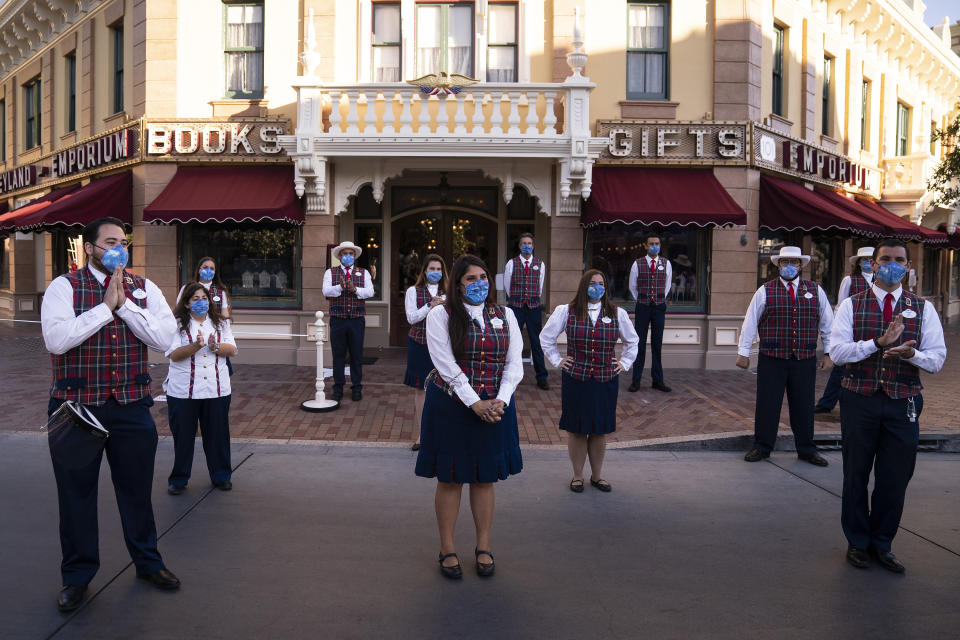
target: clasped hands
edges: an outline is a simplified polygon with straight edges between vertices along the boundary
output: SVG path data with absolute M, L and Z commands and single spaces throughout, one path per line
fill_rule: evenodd
M 883 359 L 895 359 L 899 358 L 906 359 L 912 358 L 916 354 L 915 345 L 917 344 L 916 340 L 909 340 L 900 345 L 887 349 L 886 347 L 899 339 L 903 332 L 904 326 L 902 314 L 898 314 L 888 325 L 883 335 L 876 339 L 877 344 L 884 348 Z
M 477 416 L 481 418 L 484 422 L 495 423 L 500 421 L 506 409 L 506 404 L 502 401 L 498 399 L 492 399 L 490 400 L 479 400 L 472 405 L 471 408 Z
M 122 267 L 118 266 L 114 271 L 108 284 L 105 289 L 102 302 L 107 305 L 111 312 L 115 311 L 121 307 L 126 301 L 126 295 L 123 284 L 123 272 Z
M 216 353 L 219 349 L 219 345 L 217 342 L 215 333 L 211 333 L 205 341 L 202 334 L 199 330 L 196 339 L 192 344 L 196 351 L 200 351 L 206 345 L 212 352 Z

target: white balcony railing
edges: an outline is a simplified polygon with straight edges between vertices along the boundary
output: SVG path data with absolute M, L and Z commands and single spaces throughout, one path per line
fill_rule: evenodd
M 922 152 L 904 156 L 887 157 L 883 161 L 883 166 L 885 178 L 883 192 L 885 196 L 892 192 L 926 192 L 926 184 L 939 162 L 934 156 Z

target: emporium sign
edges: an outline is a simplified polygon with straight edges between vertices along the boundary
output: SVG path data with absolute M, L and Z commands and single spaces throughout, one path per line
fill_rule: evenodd
M 27 165 L 0 173 L 0 194 L 4 194 L 37 184 L 38 171 L 36 165 Z
M 147 122 L 145 128 L 147 157 L 156 160 L 173 160 L 182 159 L 221 161 L 232 158 L 247 156 L 280 154 L 281 150 L 278 136 L 286 132 L 286 123 L 275 120 L 243 120 L 233 121 Z
M 130 126 L 123 129 L 94 138 L 86 142 L 55 153 L 51 158 L 51 177 L 59 178 L 108 166 L 122 161 L 136 158 L 138 154 L 138 129 L 134 126 Z
M 608 144 L 597 161 L 607 164 L 748 164 L 747 150 L 748 123 L 728 122 L 689 122 L 669 121 L 659 122 L 641 121 L 598 121 L 598 136 L 607 138 Z
M 772 169 L 798 177 L 835 186 L 844 186 L 865 191 L 873 190 L 874 171 L 845 157 L 818 146 L 787 136 L 758 124 L 754 124 L 754 148 L 755 164 L 760 167 Z

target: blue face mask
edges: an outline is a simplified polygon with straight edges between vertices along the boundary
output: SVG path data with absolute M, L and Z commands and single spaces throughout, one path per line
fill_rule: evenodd
M 212 268 L 202 268 L 199 272 L 201 280 L 207 282 L 212 281 L 216 271 Z
M 593 283 L 588 286 L 587 293 L 588 296 L 591 300 L 596 301 L 601 300 L 605 292 L 605 288 L 603 284 Z
M 341 256 L 340 260 L 343 265 L 347 267 L 352 267 L 355 261 L 355 257 L 351 254 L 345 254 Z
M 860 265 L 862 273 L 866 273 L 869 274 L 873 272 L 872 262 L 868 260 L 860 261 Z
M 895 262 L 888 262 L 879 266 L 876 272 L 876 278 L 881 282 L 889 286 L 893 286 L 899 283 L 907 273 L 907 267 Z
M 124 269 L 129 259 L 129 255 L 126 249 L 121 245 L 117 245 L 109 249 L 105 250 L 103 256 L 100 260 L 102 264 L 111 274 L 118 266 Z
M 470 303 L 475 305 L 482 304 L 487 298 L 489 290 L 489 283 L 485 280 L 477 280 L 465 286 L 464 295 L 465 299 Z
M 785 264 L 779 267 L 779 271 L 784 280 L 790 281 L 797 277 L 799 270 L 795 265 L 791 264 Z
M 649 255 L 653 256 L 657 256 L 659 254 L 660 250 L 660 246 L 658 245 L 651 245 L 648 247 L 648 251 Z
M 190 303 L 191 312 L 195 315 L 199 317 L 205 316 L 209 310 L 209 301 L 206 299 L 200 299 Z
M 428 271 L 425 275 L 428 282 L 432 284 L 437 284 L 441 280 L 443 275 L 441 271 Z
M 534 249 L 532 245 L 525 244 L 520 246 L 520 251 L 523 255 L 527 256 L 532 254 Z

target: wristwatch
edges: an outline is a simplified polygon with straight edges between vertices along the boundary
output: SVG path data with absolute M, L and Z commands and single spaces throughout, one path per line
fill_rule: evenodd
M 878 342 L 878 338 L 874 337 L 873 342 L 874 344 L 878 350 L 882 351 L 885 348 Z

